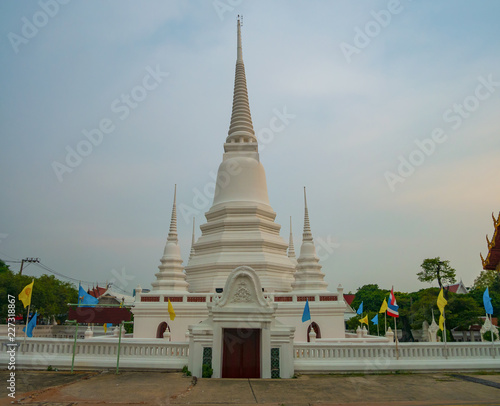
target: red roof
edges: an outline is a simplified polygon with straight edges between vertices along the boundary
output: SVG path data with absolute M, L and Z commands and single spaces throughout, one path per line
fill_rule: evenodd
M 343 294 L 345 302 L 350 306 L 353 301 L 355 297 L 355 294 Z
M 455 284 L 451 285 L 450 285 L 445 288 L 451 292 L 456 293 L 459 287 L 460 287 L 460 283 Z
M 495 326 L 498 326 L 498 319 L 495 317 L 491 317 L 492 324 Z M 486 319 L 486 317 L 485 316 L 481 316 L 480 318 L 483 322 L 483 324 Z
M 107 290 L 108 289 L 104 288 L 97 286 L 97 287 L 90 289 L 89 289 L 87 293 L 96 298 L 98 298 L 104 294 Z

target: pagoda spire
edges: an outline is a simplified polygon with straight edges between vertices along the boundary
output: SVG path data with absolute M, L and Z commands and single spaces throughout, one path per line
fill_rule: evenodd
M 175 183 L 174 190 L 174 198 L 171 216 L 171 219 L 169 233 L 167 239 L 167 241 L 178 243 L 177 224 L 176 202 L 176 185 Z
M 193 217 L 193 224 L 192 237 L 191 248 L 190 253 L 189 260 L 191 260 L 195 253 L 194 247 L 195 241 L 195 217 Z
M 237 55 L 234 88 L 231 120 L 225 147 L 225 153 L 232 149 L 226 144 L 238 144 L 238 150 L 249 151 L 257 151 L 257 141 L 253 127 L 249 105 L 245 71 L 242 53 L 241 28 L 240 19 L 238 16 L 237 25 Z
M 292 219 L 290 215 L 290 234 L 289 239 L 288 256 L 295 266 L 297 265 L 297 261 L 295 252 L 294 247 L 293 239 L 292 224 Z
M 304 204 L 305 208 L 304 217 L 304 226 L 303 237 L 303 241 L 313 242 L 312 232 L 311 232 L 309 216 L 307 202 L 306 191 L 306 187 L 304 187 Z
M 183 271 L 185 269 L 182 265 L 183 261 L 180 252 L 180 248 L 178 244 L 177 224 L 176 201 L 176 184 L 174 190 L 174 197 L 169 231 L 163 255 L 160 261 L 159 272 L 155 274 L 157 280 L 152 283 L 153 290 L 170 291 L 187 291 L 188 284 L 186 281 L 186 277 Z
M 321 271 L 322 266 L 319 263 L 319 259 L 316 253 L 310 225 L 306 194 L 306 189 L 304 186 L 304 203 L 305 207 L 304 214 L 304 222 L 303 239 L 298 260 L 297 270 L 295 274 L 295 280 L 292 286 L 294 291 L 311 292 L 326 291 L 328 284 L 324 280 L 324 275 Z

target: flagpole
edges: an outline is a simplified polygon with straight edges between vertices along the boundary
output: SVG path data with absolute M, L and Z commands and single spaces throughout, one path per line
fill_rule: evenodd
M 74 363 L 76 351 L 76 347 L 78 332 L 78 323 L 79 322 L 75 321 L 75 329 L 73 346 L 72 359 L 71 370 L 71 374 L 73 374 L 74 368 Z
M 27 317 L 26 319 L 25 330 L 24 344 L 25 344 L 27 336 L 27 334 L 29 318 L 30 309 L 32 296 L 32 289 L 34 288 L 31 288 L 31 291 L 29 297 L 30 302 L 28 306 Z M 34 284 L 34 279 L 32 279 L 32 284 Z M 26 289 L 26 287 L 22 290 Z
M 489 316 L 490 322 L 490 331 L 492 347 L 493 358 L 495 358 L 494 343 L 494 336 L 492 320 L 492 316 L 493 315 Z M 486 315 L 488 318 L 488 313 Z
M 119 332 L 118 346 L 117 353 L 117 361 L 116 374 L 119 374 L 119 364 L 121 345 L 121 334 L 123 323 L 124 323 L 122 319 L 122 322 L 120 323 Z
M 24 331 L 25 329 L 24 344 L 25 344 L 27 336 L 28 325 L 29 321 L 30 305 L 29 303 L 28 308 L 26 322 L 25 327 Z
M 396 317 L 394 317 L 395 331 L 394 330 L 395 335 L 396 347 L 396 351 L 397 359 L 399 359 L 399 355 L 398 340 L 397 330 Z
M 387 314 L 387 311 L 384 312 L 385 324 L 385 335 L 387 332 L 387 316 L 386 318 Z
M 377 336 L 379 336 L 379 324 L 377 321 Z
M 444 340 L 445 358 L 448 358 L 447 349 L 447 338 L 446 321 L 445 314 L 445 310 L 443 307 L 443 310 L 442 315 L 444 320 L 443 321 L 443 325 L 444 329 L 443 334 Z

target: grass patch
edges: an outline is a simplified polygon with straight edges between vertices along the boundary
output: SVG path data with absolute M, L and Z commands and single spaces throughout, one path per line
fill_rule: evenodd
M 476 371 L 474 372 L 467 373 L 465 374 L 472 375 L 500 375 L 500 372 L 496 371 Z

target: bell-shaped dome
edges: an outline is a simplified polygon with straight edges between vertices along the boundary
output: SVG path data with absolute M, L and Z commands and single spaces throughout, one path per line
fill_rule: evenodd
M 218 172 L 214 197 L 213 206 L 224 203 L 231 202 L 254 202 L 269 205 L 265 171 L 263 165 L 256 159 L 252 157 L 240 156 L 235 156 L 223 161 L 219 167 Z

